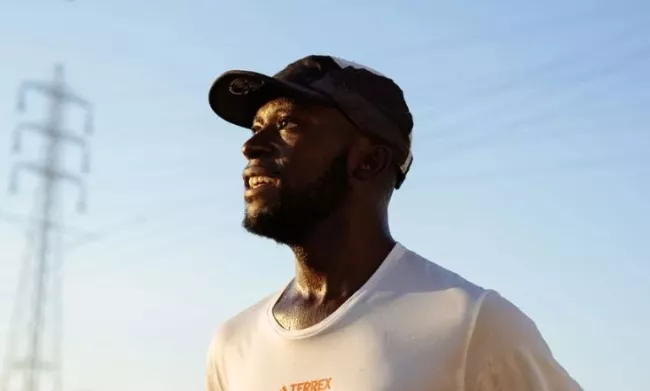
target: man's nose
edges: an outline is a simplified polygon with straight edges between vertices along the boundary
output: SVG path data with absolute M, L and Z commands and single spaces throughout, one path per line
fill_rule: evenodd
M 264 133 L 271 133 L 267 132 L 261 131 L 255 134 L 244 143 L 242 147 L 242 153 L 248 160 L 257 159 L 262 157 L 271 153 L 273 148 L 271 140 L 269 140 L 269 135 Z

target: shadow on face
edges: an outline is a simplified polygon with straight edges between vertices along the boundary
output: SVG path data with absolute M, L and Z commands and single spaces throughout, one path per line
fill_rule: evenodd
M 242 151 L 249 164 L 244 172 L 246 209 L 243 225 L 249 232 L 272 239 L 282 244 L 299 245 L 311 230 L 344 204 L 350 193 L 349 172 L 349 162 L 350 152 L 355 140 L 356 130 L 336 109 L 299 103 L 286 99 L 278 99 L 268 103 L 259 110 L 252 125 L 252 135 L 243 146 Z

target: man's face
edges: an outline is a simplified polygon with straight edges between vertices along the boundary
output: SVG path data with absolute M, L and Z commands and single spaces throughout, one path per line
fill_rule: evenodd
M 342 205 L 349 193 L 348 170 L 348 153 L 351 143 L 353 131 L 349 122 L 334 109 L 320 106 L 299 105 L 287 100 L 279 99 L 268 103 L 259 110 L 253 124 L 253 136 L 243 145 L 243 153 L 249 162 L 244 172 L 246 209 L 243 225 L 249 232 L 272 239 L 283 244 L 298 245 L 314 226 L 329 216 Z

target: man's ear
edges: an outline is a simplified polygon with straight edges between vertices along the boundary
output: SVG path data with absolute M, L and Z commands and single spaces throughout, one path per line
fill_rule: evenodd
M 388 147 L 381 145 L 370 145 L 361 157 L 360 161 L 353 171 L 353 176 L 360 181 L 367 181 L 379 176 L 386 170 L 390 168 L 392 160 L 392 151 Z

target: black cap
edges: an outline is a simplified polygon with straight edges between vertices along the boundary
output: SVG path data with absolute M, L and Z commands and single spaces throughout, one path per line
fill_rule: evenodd
M 294 62 L 272 77 L 255 72 L 236 70 L 226 72 L 216 79 L 209 92 L 209 103 L 214 112 L 223 119 L 238 126 L 250 128 L 257 111 L 265 104 L 271 100 L 282 97 L 292 98 L 335 107 L 360 130 L 384 141 L 394 149 L 396 163 L 399 168 L 400 177 L 396 187 L 399 188 L 412 163 L 411 140 L 413 120 L 400 87 L 389 78 L 367 67 L 332 56 L 311 55 Z

